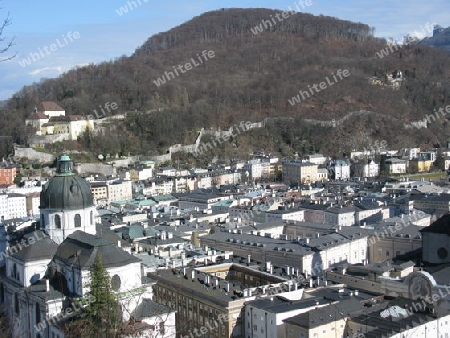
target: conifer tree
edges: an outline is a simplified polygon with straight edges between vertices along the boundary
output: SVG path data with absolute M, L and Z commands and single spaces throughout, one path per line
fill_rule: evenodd
M 82 336 L 87 337 L 120 337 L 119 331 L 122 325 L 122 316 L 118 300 L 112 289 L 110 276 L 104 267 L 102 263 L 100 255 L 97 255 L 94 263 L 90 269 L 90 282 L 86 285 L 89 289 L 88 296 L 90 300 L 88 305 L 84 308 L 78 319 L 67 326 L 66 335 L 69 337 L 78 337 Z

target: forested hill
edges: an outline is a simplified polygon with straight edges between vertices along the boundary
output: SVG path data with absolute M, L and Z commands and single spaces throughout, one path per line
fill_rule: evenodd
M 430 145 L 444 140 L 447 126 L 445 118 L 429 127 L 435 129 L 403 130 L 403 123 L 419 120 L 448 102 L 449 74 L 449 56 L 445 52 L 424 46 L 412 45 L 389 51 L 384 40 L 373 38 L 373 29 L 364 24 L 339 20 L 335 18 L 298 13 L 282 17 L 282 12 L 269 9 L 227 9 L 205 13 L 171 30 L 151 37 L 131 56 L 71 70 L 59 78 L 24 87 L 8 103 L 9 122 L 1 120 L 0 129 L 8 128 L 18 142 L 24 142 L 26 134 L 23 128 L 24 117 L 29 114 L 38 102 L 52 100 L 64 107 L 69 114 L 92 114 L 93 110 L 107 102 L 116 102 L 119 108 L 112 114 L 128 112 L 126 120 L 110 127 L 113 137 L 85 138 L 79 142 L 84 148 L 111 153 L 121 152 L 148 153 L 165 152 L 173 143 L 192 143 L 200 127 L 228 127 L 243 120 L 260 121 L 267 117 L 293 116 L 295 121 L 287 123 L 280 119 L 245 140 L 243 135 L 239 144 L 232 140 L 233 153 L 261 148 L 286 155 L 296 152 L 319 151 L 330 154 L 337 151 L 343 151 L 370 141 L 385 139 L 389 145 L 425 144 Z M 338 70 L 347 70 L 350 75 L 297 104 L 292 105 L 288 102 L 300 92 L 335 75 Z M 335 128 L 329 129 L 303 124 L 303 119 L 312 118 L 327 121 L 341 118 L 351 112 L 361 110 L 374 111 L 373 115 L 360 115 Z M 211 51 L 213 56 L 201 64 L 162 82 L 156 82 L 178 66 L 197 60 L 203 51 Z M 369 78 L 377 77 L 384 83 L 386 75 L 401 69 L 405 79 L 398 90 L 382 85 L 369 84 Z M 381 49 L 386 55 L 379 57 Z
M 263 25 L 263 31 L 292 34 L 317 41 L 345 39 L 357 41 L 363 41 L 373 36 L 373 29 L 365 24 L 351 22 L 323 16 L 319 17 L 303 13 L 292 14 L 288 12 L 286 20 L 280 16 L 276 17 L 276 13 L 282 13 L 278 11 L 265 9 L 224 9 L 203 14 L 167 32 L 158 34 L 152 37 L 140 48 L 136 51 L 136 55 L 141 55 L 151 51 L 189 46 L 193 42 L 209 43 L 214 42 L 219 42 L 225 39 L 241 38 L 255 32 L 255 26 Z

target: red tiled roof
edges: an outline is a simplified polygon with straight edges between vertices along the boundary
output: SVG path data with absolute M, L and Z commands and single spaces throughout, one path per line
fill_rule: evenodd
M 84 116 L 80 115 L 73 115 L 65 116 L 61 115 L 59 116 L 52 116 L 49 121 L 49 123 L 56 122 L 63 122 L 78 121 L 87 119 Z
M 43 101 L 45 102 L 41 102 L 37 107 L 39 111 L 63 111 L 65 110 L 56 103 L 52 101 Z
M 36 112 L 38 113 L 33 113 L 26 118 L 28 119 L 46 119 L 50 118 L 41 111 Z

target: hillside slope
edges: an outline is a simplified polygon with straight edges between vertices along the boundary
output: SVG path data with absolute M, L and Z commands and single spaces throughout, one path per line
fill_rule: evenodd
M 449 103 L 449 84 L 450 62 L 448 53 L 421 45 L 407 46 L 389 51 L 384 40 L 373 38 L 373 29 L 363 24 L 344 21 L 328 17 L 297 13 L 281 21 L 272 20 L 272 25 L 262 23 L 273 18 L 281 11 L 266 9 L 228 9 L 205 13 L 167 32 L 150 37 L 132 56 L 71 70 L 59 78 L 24 87 L 8 103 L 9 124 L 1 121 L 0 128 L 9 128 L 18 142 L 27 142 L 21 122 L 40 100 L 55 100 L 71 114 L 93 114 L 93 109 L 108 102 L 116 102 L 119 108 L 111 113 L 129 113 L 126 120 L 109 128 L 104 137 L 88 137 L 81 141 L 82 147 L 98 152 L 164 153 L 173 143 L 192 143 L 199 128 L 216 127 L 226 128 L 242 120 L 259 121 L 265 118 L 286 116 L 294 118 L 288 123 L 282 119 L 274 119 L 273 125 L 249 135 L 242 135 L 238 146 L 235 139 L 228 142 L 233 152 L 226 152 L 226 144 L 223 149 L 228 158 L 249 150 L 262 148 L 288 156 L 294 152 L 321 151 L 328 154 L 339 153 L 375 140 L 387 140 L 388 146 L 431 145 L 444 141 L 447 137 L 447 118 L 440 119 L 427 129 L 407 130 L 402 127 L 404 123 L 423 119 L 425 115 Z M 305 119 L 312 118 L 325 121 L 338 120 L 349 113 L 362 110 L 373 111 L 373 115 L 359 115 L 334 128 L 325 128 L 301 122 Z M 369 79 L 377 77 L 383 85 L 386 75 L 401 69 L 405 79 L 398 91 L 386 86 L 369 84 Z M 211 51 L 215 55 L 197 66 L 192 62 L 200 59 L 202 51 Z M 309 91 L 310 96 L 293 105 L 289 103 L 301 91 Z M 193 64 L 192 69 L 170 75 L 179 65 Z M 333 81 L 320 91 L 309 89 L 328 79 Z M 332 80 L 339 70 L 346 70 L 350 75 L 342 79 Z M 165 76 L 165 83 L 154 83 Z M 381 50 L 387 51 L 383 57 L 378 56 Z

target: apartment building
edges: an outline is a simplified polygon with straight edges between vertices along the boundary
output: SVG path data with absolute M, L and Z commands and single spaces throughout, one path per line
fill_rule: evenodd
M 282 174 L 283 180 L 288 182 L 295 183 L 301 183 L 305 184 L 315 182 L 317 179 L 317 175 L 318 165 L 310 162 L 291 161 L 287 161 L 282 163 Z

